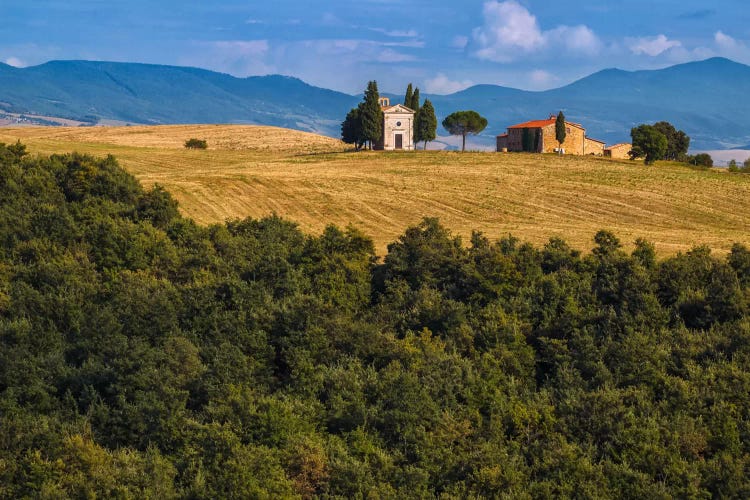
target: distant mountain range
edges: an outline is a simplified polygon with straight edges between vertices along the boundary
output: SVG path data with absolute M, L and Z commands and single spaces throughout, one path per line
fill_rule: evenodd
M 359 102 L 360 97 L 311 86 L 296 78 L 275 75 L 271 76 L 242 78 L 195 68 L 125 63 L 82 61 L 55 61 L 32 67 L 18 68 L 0 64 L 0 112 L 58 117 L 93 123 L 100 120 L 148 124 L 203 123 L 238 123 L 272 125 L 338 136 L 340 123 L 348 110 Z M 705 61 L 683 64 L 660 70 L 630 72 L 613 69 L 605 70 L 558 89 L 541 92 L 531 92 L 491 85 L 478 85 L 450 95 L 430 95 L 440 119 L 454 110 L 475 109 L 488 118 L 489 125 L 480 138 L 480 143 L 489 144 L 510 125 L 531 119 L 544 118 L 562 109 L 568 120 L 584 124 L 589 136 L 612 143 L 628 141 L 631 126 L 667 119 L 693 138 L 692 149 L 730 149 L 750 144 L 750 67 L 723 58 L 714 58 Z

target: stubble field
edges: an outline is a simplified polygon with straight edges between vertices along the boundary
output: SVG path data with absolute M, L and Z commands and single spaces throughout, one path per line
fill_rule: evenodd
M 43 128 L 0 128 L 0 142 L 24 142 L 33 155 L 75 151 L 101 156 L 112 154 L 147 187 L 157 183 L 172 192 L 185 214 L 204 224 L 220 222 L 230 218 L 260 217 L 274 212 L 299 224 L 303 230 L 318 234 L 330 222 L 339 226 L 354 225 L 372 237 L 380 254 L 410 225 L 418 223 L 424 216 L 434 216 L 456 233 L 468 238 L 474 228 L 494 239 L 510 234 L 539 245 L 558 235 L 580 250 L 591 249 L 593 234 L 603 228 L 614 231 L 628 248 L 638 236 L 653 242 L 662 256 L 684 251 L 697 244 L 708 244 L 717 252 L 726 252 L 735 241 L 750 245 L 750 175 L 732 174 L 715 169 L 703 171 L 668 163 L 646 168 L 640 163 L 587 157 L 445 152 L 350 152 L 340 141 L 316 135 L 268 127 L 216 125 L 183 125 L 150 127 Z M 182 143 L 192 137 L 208 140 L 209 150 L 186 150 Z

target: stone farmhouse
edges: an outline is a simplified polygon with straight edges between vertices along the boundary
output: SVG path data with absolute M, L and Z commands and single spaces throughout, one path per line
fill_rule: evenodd
M 622 143 L 607 147 L 604 151 L 604 156 L 616 159 L 629 159 L 629 153 L 632 148 L 632 144 L 628 143 Z
M 551 153 L 558 152 L 559 147 L 555 132 L 556 116 L 552 115 L 549 119 L 530 121 L 512 126 L 507 129 L 507 133 L 497 136 L 497 151 Z M 578 155 L 590 155 L 604 156 L 605 142 L 586 137 L 586 131 L 582 125 L 566 121 L 566 138 L 562 146 L 564 153 Z
M 374 149 L 385 150 L 414 150 L 414 118 L 415 112 L 409 108 L 401 104 L 391 106 L 389 98 L 380 97 L 380 105 L 383 112 L 383 135 L 380 141 L 374 145 Z

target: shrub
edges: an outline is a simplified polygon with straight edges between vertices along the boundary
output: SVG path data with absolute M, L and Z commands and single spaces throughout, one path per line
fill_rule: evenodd
M 713 159 L 709 154 L 705 153 L 701 153 L 696 155 L 689 157 L 689 164 L 693 165 L 705 167 L 713 167 Z
M 184 147 L 190 149 L 207 149 L 207 142 L 204 140 L 193 138 L 191 138 L 185 142 Z

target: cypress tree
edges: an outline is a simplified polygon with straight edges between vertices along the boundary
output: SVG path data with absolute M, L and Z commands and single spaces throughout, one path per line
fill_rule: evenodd
M 419 135 L 419 130 L 416 125 L 416 120 L 419 115 L 420 107 L 419 100 L 420 102 L 420 93 L 419 88 L 416 88 L 413 93 L 411 101 L 407 106 L 415 112 L 415 121 L 414 134 L 413 140 L 415 144 L 419 142 L 424 139 Z
M 565 117 L 562 111 L 560 111 L 557 116 L 556 120 L 555 129 L 556 139 L 558 142 L 560 149 L 566 138 L 566 130 Z
M 373 142 L 377 142 L 381 139 L 383 132 L 383 115 L 379 101 L 379 94 L 376 81 L 370 81 L 365 92 L 364 100 L 359 106 L 359 110 L 361 125 L 361 136 L 363 143 L 368 141 L 371 150 L 373 146 Z
M 434 108 L 430 100 L 425 100 L 424 104 L 416 115 L 415 123 L 415 137 L 418 137 L 420 141 L 424 141 L 424 149 L 426 150 L 427 143 L 435 139 L 436 137 L 437 121 Z
M 409 83 L 406 92 L 404 102 L 404 106 L 409 107 L 410 107 L 412 102 L 413 96 L 413 88 L 411 83 Z
M 342 142 L 349 144 L 354 144 L 357 151 L 361 148 L 363 140 L 361 139 L 362 133 L 361 121 L 359 108 L 353 108 L 347 115 L 341 127 L 342 137 Z
M 419 88 L 416 88 L 413 93 L 412 98 L 409 104 L 405 105 L 417 113 L 419 111 L 420 107 L 419 100 L 420 102 L 420 92 Z

